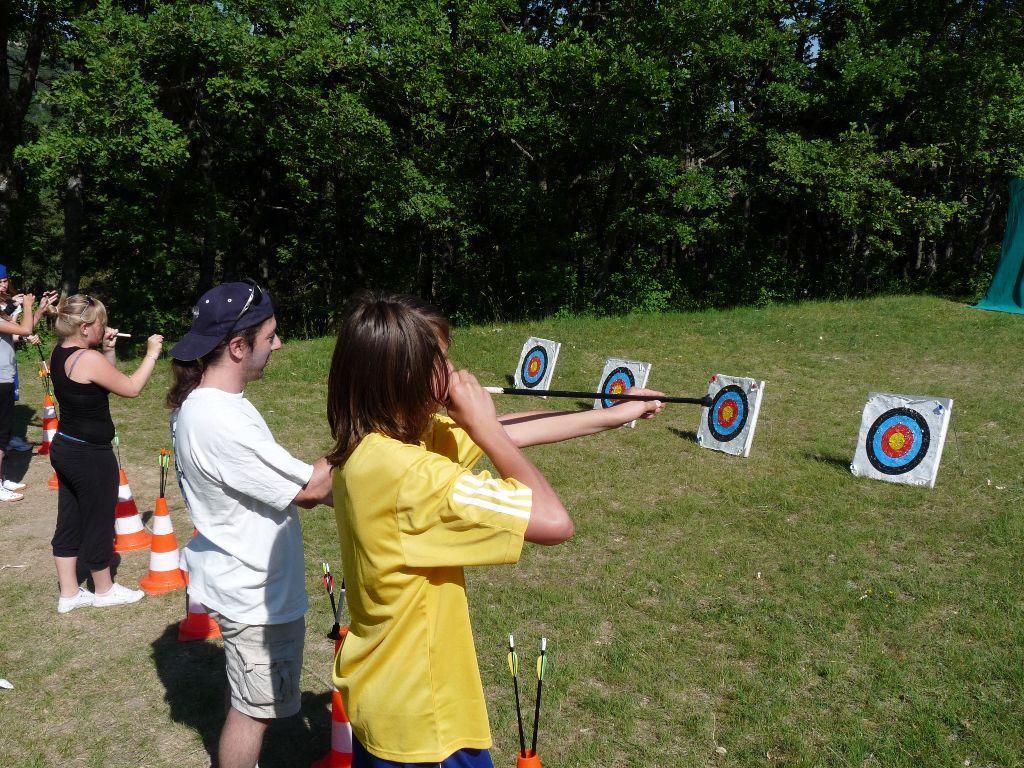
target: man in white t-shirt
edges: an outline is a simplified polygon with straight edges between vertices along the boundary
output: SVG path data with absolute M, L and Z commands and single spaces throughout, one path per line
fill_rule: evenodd
M 281 347 L 271 297 L 252 281 L 223 284 L 205 293 L 194 308 L 192 328 L 172 350 L 174 381 L 168 395 L 178 480 L 198 534 L 184 550 L 183 565 L 189 573 L 189 594 L 205 605 L 222 630 L 231 703 L 218 747 L 220 768 L 253 768 L 258 759 L 266 728 L 271 720 L 296 714 L 300 708 L 300 680 L 307 605 L 301 525 L 297 508 L 330 502 L 330 467 L 323 458 L 311 465 L 295 458 L 275 441 L 265 421 L 243 394 L 246 383 L 260 378 L 273 351 Z

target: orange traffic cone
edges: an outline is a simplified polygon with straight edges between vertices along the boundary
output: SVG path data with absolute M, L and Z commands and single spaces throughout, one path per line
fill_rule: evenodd
M 180 556 L 165 498 L 159 497 L 156 501 L 152 524 L 152 534 L 149 572 L 140 581 L 140 587 L 149 595 L 157 595 L 185 587 L 185 581 L 180 568 Z
M 44 396 L 42 421 L 43 429 L 43 440 L 37 452 L 38 455 L 45 455 L 50 453 L 52 441 L 56 434 L 59 428 L 59 424 L 53 399 L 48 391 Z
M 339 691 L 335 688 L 332 692 L 332 723 L 331 746 L 330 751 L 321 759 L 313 763 L 312 768 L 351 768 L 353 760 L 353 741 L 351 725 L 345 712 L 343 701 Z
M 211 618 L 202 604 L 194 599 L 190 593 L 186 592 L 187 612 L 186 618 L 179 623 L 178 638 L 179 642 L 202 640 L 221 636 L 219 625 Z
M 125 472 L 122 467 L 120 471 L 118 498 L 116 507 L 115 528 L 115 540 L 114 551 L 120 553 L 142 550 L 150 547 L 152 536 L 143 526 L 141 517 L 130 488 Z
M 56 472 L 54 471 L 53 475 L 48 481 L 48 485 L 49 489 L 54 490 L 58 490 L 59 486 L 59 481 Z
M 532 750 L 527 750 L 527 753 L 517 753 L 517 759 L 516 768 L 542 768 L 542 765 L 538 755 Z

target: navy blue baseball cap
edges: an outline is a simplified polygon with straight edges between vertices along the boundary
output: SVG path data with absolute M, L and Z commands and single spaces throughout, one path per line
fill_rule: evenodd
M 184 362 L 197 360 L 210 352 L 230 334 L 259 324 L 274 315 L 273 303 L 269 293 L 252 280 L 218 285 L 203 294 L 192 310 L 193 321 L 189 331 L 170 351 L 170 357 Z

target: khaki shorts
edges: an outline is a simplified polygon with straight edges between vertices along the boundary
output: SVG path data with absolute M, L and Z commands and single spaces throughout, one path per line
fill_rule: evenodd
M 214 611 L 208 611 L 220 627 L 224 642 L 227 675 L 231 693 L 231 706 L 240 712 L 255 718 L 269 719 L 287 717 L 298 713 L 301 707 L 300 683 L 305 631 L 304 617 L 285 624 L 267 625 L 251 625 L 235 622 Z

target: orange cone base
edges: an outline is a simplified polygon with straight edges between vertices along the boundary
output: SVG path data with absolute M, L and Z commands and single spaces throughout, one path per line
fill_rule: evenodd
M 528 750 L 525 754 L 521 753 L 517 753 L 517 768 L 541 768 L 541 762 L 538 755 L 532 750 Z
M 157 595 L 185 588 L 185 581 L 180 570 L 176 568 L 168 571 L 150 571 L 139 581 L 140 588 L 148 595 Z
M 146 529 L 129 534 L 118 534 L 115 539 L 114 551 L 118 553 L 124 553 L 147 549 L 151 546 L 151 535 Z
M 186 618 L 179 624 L 178 637 L 179 642 L 197 641 L 221 636 L 220 628 L 214 620 L 206 613 L 189 613 Z
M 59 486 L 59 482 L 57 476 L 55 471 L 53 475 L 48 482 L 48 487 L 52 490 L 58 490 Z

